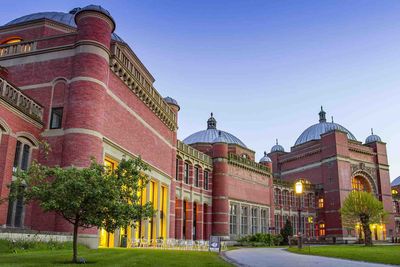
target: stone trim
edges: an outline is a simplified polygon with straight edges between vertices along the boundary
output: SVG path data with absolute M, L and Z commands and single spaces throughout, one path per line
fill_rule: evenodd
M 264 175 L 270 178 L 271 178 L 271 173 L 269 168 L 246 158 L 243 158 L 237 155 L 230 153 L 228 155 L 228 163 L 235 166 L 254 172 Z
M 200 165 L 203 169 L 207 169 L 212 170 L 213 166 L 212 163 L 212 159 L 207 155 L 197 150 L 190 146 L 185 144 L 181 141 L 177 139 L 177 156 L 179 156 L 184 160 L 190 160 L 193 164 L 194 165 Z

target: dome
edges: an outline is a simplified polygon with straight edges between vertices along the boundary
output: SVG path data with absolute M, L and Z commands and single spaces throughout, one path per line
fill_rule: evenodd
M 177 106 L 179 109 L 180 107 L 178 103 L 177 100 L 176 100 L 171 97 L 168 96 L 164 98 L 164 101 L 169 104 Z
M 357 141 L 357 140 L 353 134 L 348 130 L 344 127 L 339 124 L 333 122 L 333 118 L 331 122 L 326 122 L 325 113 L 326 115 L 326 113 L 321 106 L 321 110 L 319 113 L 319 123 L 313 125 L 306 129 L 298 138 L 295 143 L 295 146 L 305 143 L 312 140 L 317 140 L 321 139 L 321 135 L 328 132 L 335 130 L 339 130 L 346 133 L 349 140 L 352 140 Z
M 221 130 L 221 131 L 217 130 L 216 125 L 216 121 L 214 117 L 213 118 L 213 113 L 211 113 L 211 117 L 208 119 L 207 124 L 207 129 L 195 133 L 189 136 L 183 140 L 184 143 L 190 145 L 190 144 L 201 143 L 211 143 L 209 144 L 215 143 L 216 139 L 219 140 L 223 140 L 225 142 L 229 144 L 234 144 L 247 148 L 247 146 L 239 139 L 233 135 L 227 132 Z M 222 139 L 217 139 L 218 138 L 224 138 Z M 220 135 L 219 137 L 219 133 L 220 131 Z
M 282 148 L 284 147 L 278 144 L 278 139 L 276 139 L 276 143 L 271 149 L 271 153 L 274 152 L 285 152 L 284 148 Z
M 371 127 L 371 135 L 366 138 L 365 143 L 366 144 L 374 142 L 381 142 L 381 138 L 377 135 L 376 136 L 373 132 L 373 130 Z
M 15 19 L 5 24 L 4 26 L 9 26 L 27 22 L 42 19 L 46 19 L 58 22 L 68 26 L 76 28 L 77 27 L 74 20 L 75 14 L 83 10 L 91 10 L 98 11 L 108 16 L 112 19 L 110 13 L 105 9 L 100 6 L 90 5 L 83 8 L 76 8 L 72 9 L 69 13 L 59 12 L 43 12 L 35 13 L 23 16 Z M 112 39 L 116 41 L 124 43 L 123 39 L 116 34 L 117 33 L 112 33 Z
M 391 186 L 393 187 L 396 186 L 400 186 L 400 176 L 398 177 L 391 182 Z
M 268 157 L 266 152 L 264 150 L 264 156 L 260 159 L 259 163 L 270 163 L 272 162 L 271 158 Z
M 214 142 L 212 143 L 229 143 L 229 141 L 224 137 L 226 136 L 222 136 L 222 132 L 220 131 L 218 131 L 218 137 L 212 141 Z

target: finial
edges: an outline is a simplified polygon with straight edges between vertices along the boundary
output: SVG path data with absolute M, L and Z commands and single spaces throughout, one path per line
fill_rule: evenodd
M 331 117 L 332 123 L 334 123 L 334 119 L 332 115 Z
M 278 139 L 276 137 L 276 145 L 278 145 Z
M 264 156 L 267 156 L 267 152 L 265 150 L 264 152 Z
M 218 135 L 220 138 L 222 134 L 220 130 L 218 131 Z
M 373 128 L 371 128 L 371 135 L 375 134 L 373 132 Z
M 321 111 L 319 113 L 319 120 L 320 124 L 322 122 L 326 122 L 326 113 L 323 109 L 323 106 L 321 106 Z
M 217 123 L 214 117 L 213 118 L 213 114 L 211 111 L 211 117 L 208 119 L 207 124 L 207 129 L 216 129 L 216 123 Z

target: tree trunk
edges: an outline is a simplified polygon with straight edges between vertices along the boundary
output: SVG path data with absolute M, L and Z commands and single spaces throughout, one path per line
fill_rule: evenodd
M 74 263 L 78 263 L 77 258 L 78 255 L 77 250 L 77 246 L 78 230 L 78 221 L 76 221 L 74 225 L 73 238 L 73 257 L 72 262 Z
M 365 216 L 361 216 L 361 222 L 364 234 L 364 242 L 365 246 L 372 246 L 372 234 L 370 228 L 369 222 L 369 218 Z

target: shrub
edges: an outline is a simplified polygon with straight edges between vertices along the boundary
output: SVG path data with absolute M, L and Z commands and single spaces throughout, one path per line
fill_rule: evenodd
M 281 235 L 275 235 L 263 233 L 257 233 L 253 235 L 244 236 L 237 240 L 241 245 L 260 246 L 277 246 L 281 244 L 283 239 Z

